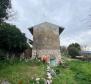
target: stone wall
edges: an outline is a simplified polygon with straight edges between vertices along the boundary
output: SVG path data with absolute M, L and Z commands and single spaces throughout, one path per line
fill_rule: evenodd
M 38 56 L 36 57 L 40 58 L 44 56 L 48 56 L 49 58 L 49 62 L 50 60 L 51 59 L 55 57 L 57 63 L 60 59 L 61 62 L 61 55 L 60 50 L 51 50 L 47 49 L 43 49 L 41 50 L 32 50 L 32 54 L 34 58 L 35 57 Z
M 61 59 L 60 46 L 59 31 L 60 28 L 58 28 L 60 27 L 46 22 L 41 24 L 40 24 L 33 27 L 32 26 L 33 32 L 32 30 L 33 34 L 33 46 L 32 53 L 32 57 L 37 57 L 35 56 L 40 57 L 44 55 L 49 55 L 51 59 L 52 55 L 53 56 L 58 60 Z
M 43 24 L 39 25 L 38 25 L 33 28 L 33 40 L 34 40 L 33 44 L 33 48 L 36 49 L 40 49 L 38 50 L 45 49 L 60 49 L 60 45 L 59 34 L 59 27 L 58 26 L 54 26 L 50 24 L 46 23 Z

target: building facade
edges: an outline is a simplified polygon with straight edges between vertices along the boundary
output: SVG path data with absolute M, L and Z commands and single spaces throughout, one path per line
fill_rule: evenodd
M 61 60 L 60 45 L 60 41 L 59 36 L 63 30 L 64 28 L 58 26 L 47 22 L 43 22 L 45 23 L 42 23 L 33 27 L 29 28 L 29 31 L 32 33 L 33 37 L 33 42 L 32 57 L 36 58 L 35 57 L 41 58 L 43 60 L 44 57 L 48 57 L 47 62 L 50 62 L 50 60 L 55 60 L 55 62 L 59 62 L 57 61 Z

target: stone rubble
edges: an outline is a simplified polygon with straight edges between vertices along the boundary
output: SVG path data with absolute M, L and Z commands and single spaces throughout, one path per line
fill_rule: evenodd
M 12 84 L 7 81 L 8 80 L 3 80 L 2 82 L 1 80 L 1 84 Z

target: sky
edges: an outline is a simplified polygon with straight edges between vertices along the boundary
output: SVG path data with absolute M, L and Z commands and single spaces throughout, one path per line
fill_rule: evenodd
M 33 38 L 28 29 L 28 28 L 43 22 L 48 22 L 64 27 L 64 30 L 60 36 L 60 44 L 63 46 L 67 46 L 71 43 L 75 43 L 76 42 L 80 44 L 84 48 L 86 47 L 87 50 L 91 50 L 91 0 L 12 0 L 12 10 L 11 15 L 12 15 L 7 22 L 11 23 L 17 26 L 22 32 L 26 34 L 26 37 L 31 39 Z

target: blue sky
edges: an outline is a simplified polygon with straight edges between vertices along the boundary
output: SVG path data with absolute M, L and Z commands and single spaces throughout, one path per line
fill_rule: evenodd
M 32 36 L 28 30 L 28 28 L 32 26 L 46 21 L 56 24 L 65 28 L 64 32 L 60 35 L 60 41 L 61 45 L 66 45 L 66 46 L 70 44 L 71 43 L 76 42 L 80 43 L 83 47 L 86 46 L 90 49 L 91 49 L 91 18 L 91 0 L 12 0 L 12 10 L 14 11 L 13 13 L 13 17 L 11 17 L 8 21 L 8 22 L 13 24 L 17 26 L 21 31 L 25 33 L 27 37 L 32 39 Z

